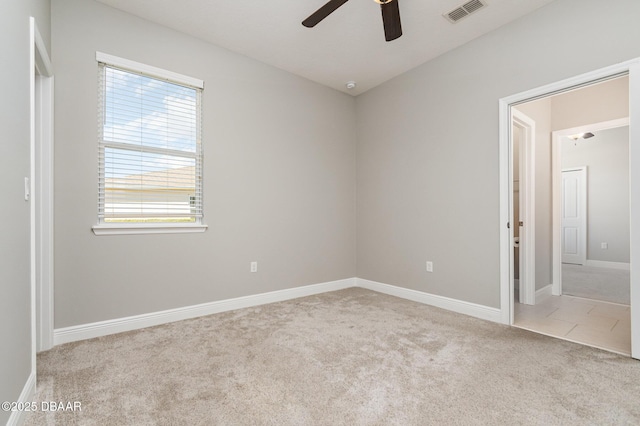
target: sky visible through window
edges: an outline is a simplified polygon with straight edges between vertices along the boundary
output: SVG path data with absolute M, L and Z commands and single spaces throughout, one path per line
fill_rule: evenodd
M 126 144 L 121 148 L 113 146 L 105 150 L 105 178 L 117 178 L 191 166 L 195 164 L 193 156 L 196 152 L 197 145 L 196 122 L 196 90 L 191 88 L 109 67 L 105 67 L 105 116 L 103 130 L 103 137 L 106 143 Z M 171 150 L 171 156 L 155 149 Z M 188 156 L 181 156 L 180 151 L 184 152 Z

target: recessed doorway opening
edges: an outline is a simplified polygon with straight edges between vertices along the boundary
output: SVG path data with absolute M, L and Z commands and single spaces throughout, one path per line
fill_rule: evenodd
M 635 251 L 629 249 L 640 242 L 631 212 L 640 205 L 640 201 L 633 191 L 634 176 L 640 168 L 640 157 L 633 124 L 639 117 L 630 116 L 629 111 L 635 111 L 634 104 L 640 105 L 639 81 L 640 61 L 636 60 L 580 76 L 500 100 L 501 172 L 501 295 L 503 322 L 542 333 L 636 357 L 640 356 L 640 338 L 636 324 L 640 324 L 640 315 L 632 308 L 640 290 L 637 280 L 630 268 Z M 523 191 L 523 183 L 514 172 L 514 168 L 522 167 L 523 155 L 514 156 L 514 139 L 522 138 L 513 126 L 514 111 L 530 117 L 535 124 L 533 159 L 525 160 L 535 164 L 533 206 L 516 201 Z M 523 266 L 534 271 L 535 280 L 529 290 L 534 292 L 533 300 L 523 304 L 522 296 L 516 298 L 516 278 L 522 278 L 523 261 L 514 246 L 523 242 L 513 238 L 527 229 L 527 223 L 517 219 L 523 209 L 533 210 L 535 219 L 532 233 L 534 261 Z M 600 296 L 598 291 L 606 293 L 622 293 L 623 297 L 615 300 Z M 622 287 L 621 291 L 603 288 L 603 284 Z M 602 173 L 606 168 L 615 175 L 615 179 Z M 615 210 L 616 214 L 606 214 L 606 208 Z M 626 162 L 628 168 L 625 176 L 622 162 Z M 564 249 L 567 256 L 563 262 L 561 253 Z M 524 290 L 520 279 L 519 294 Z M 624 298 L 625 281 L 628 297 Z M 619 135 L 626 135 L 626 140 L 620 140 Z

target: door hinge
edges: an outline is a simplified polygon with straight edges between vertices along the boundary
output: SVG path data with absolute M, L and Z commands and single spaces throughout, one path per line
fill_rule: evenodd
M 510 229 L 510 222 L 507 222 L 507 228 Z
M 519 221 L 519 226 L 524 226 L 524 225 L 523 221 Z

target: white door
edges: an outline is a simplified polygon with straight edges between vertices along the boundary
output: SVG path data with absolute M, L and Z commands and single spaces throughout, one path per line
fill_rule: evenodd
M 562 213 L 561 234 L 562 256 L 562 263 L 568 263 L 582 265 L 586 262 L 586 166 L 581 168 L 562 170 Z

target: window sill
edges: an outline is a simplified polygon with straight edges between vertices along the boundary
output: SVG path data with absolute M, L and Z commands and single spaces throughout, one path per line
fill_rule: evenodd
M 95 235 L 99 236 L 108 235 L 122 235 L 145 234 L 165 234 L 188 233 L 200 233 L 205 231 L 209 226 L 202 224 L 154 224 L 142 223 L 140 224 L 106 224 L 94 225 L 92 229 Z

